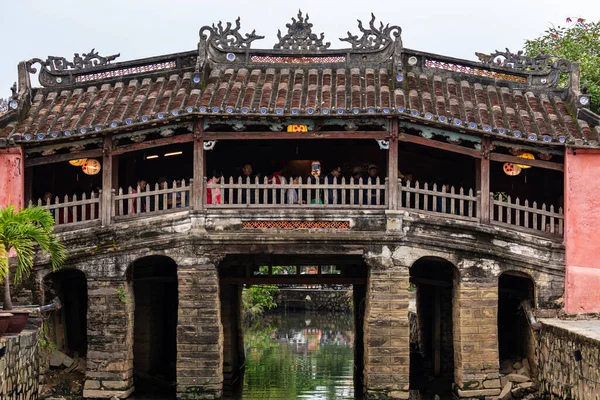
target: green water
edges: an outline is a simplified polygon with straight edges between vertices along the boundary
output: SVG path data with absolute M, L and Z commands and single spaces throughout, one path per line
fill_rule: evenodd
M 304 399 L 326 400 L 355 399 L 355 378 L 353 319 L 351 314 L 316 315 L 292 313 L 285 315 L 272 315 L 264 317 L 254 325 L 246 328 L 244 332 L 244 342 L 246 357 L 245 367 L 242 382 L 237 382 L 242 392 L 233 397 L 247 400 Z

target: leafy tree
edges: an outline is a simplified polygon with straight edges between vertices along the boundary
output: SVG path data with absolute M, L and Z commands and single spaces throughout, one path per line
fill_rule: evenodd
M 267 310 L 276 307 L 277 305 L 274 300 L 274 296 L 279 290 L 278 286 L 262 285 L 255 285 L 243 290 L 242 296 L 242 302 L 244 315 L 245 319 L 252 319 L 262 314 Z
M 588 22 L 583 18 L 577 18 L 574 22 L 572 18 L 566 18 L 567 26 L 553 26 L 545 31 L 543 35 L 533 40 L 525 40 L 525 51 L 530 56 L 535 56 L 541 53 L 549 55 L 555 60 L 562 58 L 580 63 L 581 68 L 581 89 L 587 88 L 587 93 L 591 98 L 591 110 L 600 114 L 600 22 Z
M 9 206 L 0 210 L 0 279 L 4 278 L 4 309 L 9 311 L 13 308 L 11 299 L 10 286 L 9 253 L 13 250 L 17 258 L 17 263 L 14 273 L 14 283 L 20 283 L 24 277 L 28 277 L 33 266 L 33 259 L 37 244 L 43 253 L 49 253 L 52 270 L 57 271 L 65 261 L 66 256 L 64 247 L 52 232 L 55 223 L 52 214 L 44 208 L 32 206 L 17 212 L 13 206 Z

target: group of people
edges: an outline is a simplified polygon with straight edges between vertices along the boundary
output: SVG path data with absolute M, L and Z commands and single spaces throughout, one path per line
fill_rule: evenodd
M 282 192 L 284 192 L 284 204 L 341 204 L 342 200 L 341 189 L 331 189 L 309 190 L 306 198 L 299 194 L 297 189 L 292 187 L 282 191 L 276 190 L 274 194 L 267 189 L 268 204 L 282 204 Z M 320 161 L 314 160 L 310 166 L 310 174 L 303 178 L 302 182 L 308 185 L 321 184 L 340 184 L 342 180 L 342 167 L 334 163 L 325 175 Z M 370 164 L 364 177 L 362 167 L 355 167 L 348 182 L 357 185 L 361 182 L 366 185 L 376 185 L 378 177 L 378 167 L 374 164 Z M 276 164 L 272 173 L 267 177 L 269 185 L 296 184 L 300 183 L 301 177 L 297 176 L 284 175 L 284 164 Z M 240 199 L 239 204 L 256 204 L 256 188 L 245 189 L 241 188 L 231 201 L 236 202 Z M 207 188 L 206 204 L 223 204 L 225 200 L 220 188 Z M 377 189 L 363 189 L 362 204 L 377 204 Z M 246 183 L 249 178 L 253 184 L 256 176 L 253 172 L 253 166 L 248 163 L 243 165 L 241 172 L 242 183 Z M 207 184 L 218 184 L 224 179 L 222 171 L 212 170 Z M 351 204 L 349 199 L 353 197 L 352 204 L 360 204 L 360 189 L 354 189 L 353 196 L 348 195 L 347 203 Z M 379 204 L 384 204 L 384 193 L 380 188 Z

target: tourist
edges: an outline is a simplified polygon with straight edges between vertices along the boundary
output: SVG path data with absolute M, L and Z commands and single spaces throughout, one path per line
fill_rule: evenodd
M 285 184 L 286 180 L 283 174 L 283 164 L 277 163 L 274 167 L 274 172 L 268 178 L 268 185 L 276 185 Z M 276 189 L 275 192 L 275 204 L 281 204 L 281 195 L 282 190 Z M 273 191 L 268 189 L 268 204 L 273 204 Z
M 250 184 L 250 185 L 254 183 L 253 168 L 250 163 L 243 164 L 241 177 L 242 179 L 242 184 Z M 241 189 L 242 192 L 241 201 L 242 204 L 254 204 L 255 200 L 255 189 Z
M 207 188 L 207 193 L 206 204 L 222 204 L 221 192 L 220 188 Z M 211 174 L 211 178 L 208 180 L 207 184 L 217 184 L 222 181 L 223 177 L 223 173 L 217 170 L 213 170 Z
M 368 168 L 368 177 L 364 183 L 371 185 L 376 185 L 378 177 L 378 168 L 376 164 L 371 164 Z M 369 204 L 373 205 L 377 204 L 377 191 L 380 189 L 373 189 L 371 190 L 365 190 L 364 193 L 365 198 L 363 200 L 365 204 Z M 381 194 L 380 193 L 379 204 L 384 203 L 383 190 Z
M 130 203 L 131 201 L 131 205 L 130 212 L 132 214 L 146 212 L 146 202 L 144 196 L 140 200 L 140 210 L 137 210 L 137 197 L 132 197 Z M 147 181 L 144 179 L 139 179 L 136 183 L 136 187 L 132 189 L 131 193 L 135 194 L 139 193 L 145 192 L 147 188 Z
M 297 189 L 292 187 L 287 190 L 287 204 L 305 204 L 305 201 L 301 200 L 298 195 Z M 290 181 L 295 185 L 299 184 L 300 177 L 295 177 L 297 178 L 290 178 Z
M 359 166 L 355 167 L 354 167 L 351 178 L 351 183 L 354 185 L 358 185 L 361 183 L 362 173 L 362 168 Z M 360 203 L 359 196 L 359 189 L 354 189 L 351 193 L 354 199 L 350 202 L 354 204 L 358 204 Z
M 323 178 L 321 175 L 321 164 L 319 160 L 315 160 L 311 162 L 311 167 L 310 174 L 307 180 L 307 184 L 312 185 L 323 183 Z M 309 193 L 308 198 L 310 204 L 323 204 L 323 195 L 321 189 L 314 189 L 314 197 L 312 194 L 313 190 L 309 189 L 308 192 Z
M 339 185 L 340 183 L 341 172 L 342 170 L 340 166 L 336 164 L 325 177 L 325 183 L 329 185 L 335 185 L 333 184 Z M 341 190 L 337 189 L 327 189 L 327 204 L 340 204 L 341 200 Z

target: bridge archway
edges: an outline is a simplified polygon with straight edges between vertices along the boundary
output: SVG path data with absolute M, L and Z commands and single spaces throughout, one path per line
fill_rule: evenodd
M 508 271 L 500 275 L 498 283 L 498 335 L 500 366 L 500 371 L 504 373 L 516 372 L 520 374 L 524 373 L 530 376 L 536 376 L 535 349 L 535 343 L 533 334 L 528 322 L 526 314 L 523 308 L 523 302 L 528 302 L 532 308 L 535 308 L 535 285 L 533 279 L 528 275 L 522 272 Z
M 171 396 L 175 395 L 177 346 L 176 336 L 177 330 L 178 300 L 177 265 L 171 258 L 164 256 L 150 256 L 135 260 L 127 270 L 127 279 L 133 290 L 133 298 L 126 298 L 122 300 L 135 302 L 133 342 L 133 366 L 134 382 L 137 394 L 157 394 Z
M 450 261 L 437 257 L 421 257 L 410 267 L 411 297 L 409 307 L 411 327 L 410 385 L 412 390 L 416 390 L 426 396 L 438 394 L 442 396 L 451 394 L 454 380 L 454 327 L 453 314 L 455 307 L 455 286 L 459 280 L 459 271 Z
M 244 344 L 242 292 L 250 285 L 282 285 L 287 288 L 299 286 L 316 291 L 321 287 L 325 288 L 342 285 L 352 289 L 353 313 L 349 316 L 353 323 L 353 336 L 350 340 L 353 344 L 353 366 L 354 390 L 356 394 L 362 394 L 364 339 L 364 319 L 367 276 L 368 268 L 361 256 L 335 255 L 257 255 L 227 255 L 219 266 L 219 289 L 224 342 L 223 357 L 224 393 L 235 398 L 241 396 L 241 387 L 245 379 L 243 365 L 247 376 L 250 359 L 245 359 L 244 348 L 249 349 Z M 334 328 L 321 336 L 306 317 L 302 319 L 307 324 L 304 328 L 312 335 L 317 335 L 319 343 L 333 337 Z M 319 369 L 318 360 L 313 368 Z M 283 378 L 280 383 L 285 384 Z
M 86 275 L 81 271 L 76 269 L 67 268 L 59 271 L 50 273 L 44 277 L 44 303 L 50 303 L 56 296 L 62 304 L 60 311 L 49 313 L 49 319 L 46 326 L 46 335 L 56 344 L 56 349 L 72 357 L 77 356 L 85 357 L 87 353 L 87 308 L 88 300 Z

